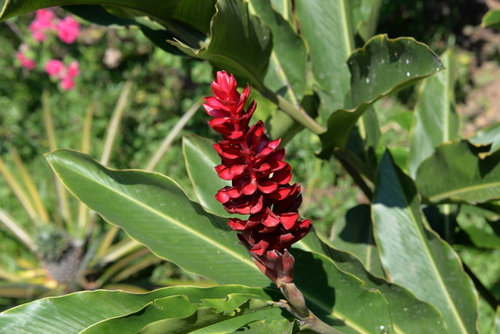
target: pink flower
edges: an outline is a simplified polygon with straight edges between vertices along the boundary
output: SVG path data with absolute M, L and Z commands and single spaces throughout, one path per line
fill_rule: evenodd
M 35 69 L 36 65 L 35 61 L 26 57 L 22 52 L 17 52 L 16 56 L 17 58 L 20 62 L 22 67 L 26 69 L 31 70 Z
M 48 30 L 52 30 L 55 29 L 58 19 L 52 11 L 48 9 L 41 9 L 36 12 L 36 17 L 31 23 L 29 27 L 33 35 L 33 38 L 38 41 L 44 41 L 46 38 L 45 32 Z
M 45 71 L 51 76 L 59 76 L 65 71 L 65 67 L 62 61 L 54 59 L 50 59 L 45 66 Z
M 74 42 L 78 36 L 80 31 L 80 24 L 70 16 L 68 16 L 62 20 L 58 23 L 56 28 L 58 33 L 58 37 L 65 43 L 70 44 Z
M 70 90 L 74 88 L 75 84 L 73 78 L 69 76 L 67 76 L 62 79 L 60 86 L 63 90 Z
M 79 75 L 80 73 L 79 67 L 79 63 L 76 61 L 72 61 L 74 62 L 70 63 L 67 69 L 67 76 L 71 77 L 75 77 Z

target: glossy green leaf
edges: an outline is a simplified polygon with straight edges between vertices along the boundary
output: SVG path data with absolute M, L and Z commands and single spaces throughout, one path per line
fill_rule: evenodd
M 306 63 L 307 55 L 305 43 L 295 32 L 289 22 L 285 20 L 282 16 L 274 11 L 270 0 L 250 0 L 249 3 L 251 8 L 267 26 L 271 29 L 273 38 L 273 48 L 270 59 L 269 66 L 267 73 L 264 79 L 264 84 L 274 92 L 287 98 L 295 105 L 299 104 L 303 96 L 306 89 Z
M 122 228 L 134 239 L 150 248 L 153 253 L 176 264 L 189 271 L 209 278 L 217 282 L 263 286 L 268 285 L 268 279 L 258 270 L 249 257 L 245 248 L 238 244 L 236 235 L 227 225 L 226 219 L 207 213 L 198 203 L 190 201 L 180 187 L 172 180 L 159 174 L 140 171 L 113 171 L 102 166 L 88 156 L 81 153 L 67 150 L 60 150 L 46 156 L 57 175 L 68 189 L 91 209 L 97 212 L 107 221 Z
M 348 210 L 345 215 L 345 219 L 336 222 L 332 230 L 332 235 L 328 243 L 334 247 L 344 251 L 352 253 L 358 257 L 368 271 L 377 276 L 384 277 L 385 275 L 381 264 L 380 259 L 373 235 L 370 207 L 369 205 L 359 205 Z
M 500 223 L 497 219 L 497 216 L 492 214 L 488 211 L 475 206 L 463 205 L 457 218 L 458 225 L 462 231 L 466 233 L 468 237 L 477 248 L 500 249 Z
M 301 31 L 301 35 L 307 43 L 312 65 L 312 69 L 322 100 L 323 112 L 320 112 L 325 120 L 333 110 L 343 107 L 346 95 L 349 90 L 349 70 L 346 61 L 354 48 L 354 39 L 352 25 L 351 1 L 345 0 L 334 1 L 324 0 L 315 0 L 313 1 L 295 1 L 295 9 Z
M 161 310 L 157 301 L 168 302 L 187 302 L 196 308 L 196 304 L 203 305 L 205 299 L 217 299 L 222 300 L 232 294 L 245 294 L 255 299 L 266 301 L 279 298 L 275 290 L 267 290 L 260 288 L 252 288 L 236 286 L 221 286 L 203 289 L 194 287 L 170 287 L 143 294 L 136 294 L 120 291 L 109 291 L 103 290 L 79 292 L 59 297 L 46 298 L 22 305 L 4 312 L 0 314 L 0 328 L 7 333 L 26 334 L 37 334 L 41 333 L 62 334 L 79 333 L 83 331 L 87 333 L 103 333 L 107 331 L 98 331 L 99 328 L 122 329 L 108 333 L 136 333 L 142 323 L 148 323 L 154 320 L 154 309 L 162 311 L 164 317 L 178 317 L 189 313 L 183 308 L 172 306 Z M 268 310 L 265 314 L 272 319 L 282 319 L 281 315 L 273 310 Z M 130 327 L 119 327 L 125 325 Z
M 172 317 L 168 318 L 159 316 L 157 320 L 146 325 L 136 333 L 145 334 L 170 333 L 188 333 L 201 328 L 205 328 L 215 323 L 220 322 L 247 314 L 257 312 L 268 309 L 272 307 L 269 301 L 260 299 L 252 298 L 252 295 L 238 294 L 230 294 L 226 298 L 220 299 L 204 299 L 202 304 L 192 304 L 186 297 L 182 303 L 173 304 L 168 301 L 156 300 L 154 305 L 148 307 L 160 308 L 167 311 L 167 312 L 156 312 L 168 314 L 168 311 L 172 308 L 177 308 L 191 315 L 184 317 Z M 262 312 L 260 319 L 265 318 L 265 312 Z
M 256 321 L 246 324 L 240 328 L 236 331 L 234 331 L 238 333 L 255 334 L 267 333 L 265 334 L 290 334 L 299 333 L 300 330 L 297 321 L 291 321 L 286 319 L 269 321 L 267 320 L 262 320 Z M 200 334 L 197 330 L 196 334 Z
M 484 27 L 489 27 L 493 28 L 500 29 L 500 9 L 495 9 L 497 10 L 492 10 L 488 11 L 484 17 L 482 19 L 481 25 Z
M 211 38 L 208 45 L 197 49 L 177 40 L 171 43 L 188 55 L 197 58 L 208 60 L 216 70 L 225 70 L 235 75 L 240 85 L 250 84 L 261 91 L 267 91 L 262 84 L 266 73 L 272 48 L 271 34 L 269 29 L 255 16 L 248 13 L 248 4 L 237 0 L 221 0 L 217 2 L 217 12 L 213 19 L 211 27 Z
M 190 178 L 199 203 L 209 211 L 221 216 L 229 217 L 230 215 L 224 209 L 221 203 L 215 199 L 215 195 L 219 189 L 232 184 L 230 182 L 219 178 L 214 168 L 221 163 L 221 159 L 213 147 L 213 143 L 210 140 L 194 135 L 183 136 L 182 146 L 187 169 Z
M 477 132 L 471 137 L 469 139 L 470 142 L 476 145 L 487 145 L 491 144 L 490 152 L 494 152 L 500 149 L 500 122 L 495 124 L 481 129 Z M 486 153 L 483 155 L 487 155 Z
M 374 35 L 378 22 L 381 6 L 382 8 L 382 0 L 361 0 L 359 6 L 353 6 L 353 19 L 354 25 L 358 34 L 366 41 Z
M 393 163 L 390 153 L 386 152 L 380 163 L 373 207 L 373 213 L 374 233 L 384 268 L 388 276 L 393 282 L 403 285 L 411 291 L 420 299 L 429 303 L 437 308 L 442 315 L 450 333 L 475 333 L 477 317 L 477 297 L 471 280 L 464 272 L 458 256 L 449 245 L 442 241 L 436 233 L 426 227 L 420 209 L 419 198 L 412 180 L 407 176 Z
M 381 98 L 395 92 L 443 69 L 443 66 L 438 56 L 425 45 L 410 38 L 389 39 L 384 35 L 378 35 L 369 40 L 365 46 L 352 54 L 348 61 L 351 77 L 351 92 L 350 100 L 347 104 L 349 109 L 335 110 L 328 119 L 328 130 L 320 136 L 323 146 L 320 157 L 328 158 L 336 147 L 344 148 L 351 132 L 358 119 L 370 105 Z
M 401 285 L 390 283 L 383 278 L 374 276 L 365 269 L 359 259 L 351 254 L 331 247 L 322 237 L 318 238 L 313 235 L 309 235 L 301 244 L 301 248 L 313 252 L 317 252 L 323 254 L 333 260 L 336 266 L 344 272 L 355 276 L 359 279 L 363 281 L 363 286 L 371 291 L 380 291 L 388 303 L 392 324 L 390 328 L 386 328 L 390 333 L 394 332 L 399 334 L 403 333 L 407 334 L 422 333 L 436 333 L 444 334 L 448 333 L 445 326 L 442 315 L 431 305 L 418 299 L 409 291 Z M 382 334 L 382 329 L 378 329 Z
M 356 333 L 379 333 L 382 329 L 391 327 L 391 319 L 386 301 L 379 291 L 365 288 L 363 283 L 360 279 L 340 270 L 332 260 L 325 255 L 300 249 L 292 248 L 292 253 L 295 259 L 295 276 L 294 281 L 306 299 L 307 306 L 321 319 L 335 328 L 347 334 Z
M 471 204 L 482 203 L 500 198 L 500 181 L 498 177 L 500 170 L 500 149 L 482 158 L 482 154 L 488 151 L 488 146 L 475 146 L 464 140 L 445 143 L 437 147 L 434 154 L 423 162 L 417 172 L 416 182 L 419 193 L 430 202 L 437 203 L 455 203 L 466 202 Z
M 419 98 L 414 113 L 414 120 L 411 132 L 411 138 L 409 155 L 408 160 L 408 168 L 412 177 L 414 178 L 417 170 L 422 161 L 431 156 L 436 146 L 444 142 L 456 139 L 458 136 L 458 115 L 456 111 L 454 93 L 455 82 L 453 54 L 451 50 L 447 50 L 441 57 L 446 70 L 438 73 L 431 77 L 425 79 L 419 91 Z
M 112 14 L 101 6 L 97 5 L 73 5 L 62 7 L 66 10 L 90 22 L 102 25 L 114 27 L 118 27 L 137 26 L 147 38 L 148 38 L 158 47 L 167 52 L 178 55 L 186 55 L 166 41 L 175 38 L 182 38 L 182 36 L 174 32 L 181 31 L 189 27 L 184 27 L 182 23 L 175 21 L 168 25 L 168 28 L 146 17 L 120 17 Z M 196 34 L 192 31 L 184 31 L 184 39 L 192 43 L 200 43 L 204 38 L 201 34 Z M 206 14 L 206 10 L 202 13 L 198 11 L 193 11 L 193 15 L 197 14 Z M 172 16 L 175 12 L 172 8 L 172 12 L 168 14 Z M 212 10 L 215 11 L 214 5 Z

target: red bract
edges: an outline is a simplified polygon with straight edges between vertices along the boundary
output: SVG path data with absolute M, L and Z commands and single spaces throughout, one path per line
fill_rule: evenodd
M 282 282 L 288 283 L 293 280 L 293 258 L 287 249 L 307 234 L 312 224 L 310 220 L 301 220 L 297 212 L 302 200 L 299 185 L 289 183 L 292 175 L 290 164 L 283 161 L 286 150 L 278 148 L 281 140 L 270 141 L 265 132 L 265 127 L 263 121 L 258 121 L 255 125 L 249 126 L 249 122 L 256 108 L 256 104 L 253 100 L 247 109 L 244 109 L 250 90 L 248 86 L 239 95 L 235 78 L 224 71 L 219 71 L 211 86 L 214 96 L 205 98 L 204 109 L 213 118 L 208 124 L 224 138 L 214 146 L 223 162 L 215 168 L 220 178 L 231 181 L 232 185 L 219 190 L 215 197 L 225 208 L 230 213 L 249 215 L 247 220 L 231 218 L 228 223 L 233 230 L 241 232 L 238 236 L 243 245 L 248 249 L 258 267 L 270 278 L 278 284 Z

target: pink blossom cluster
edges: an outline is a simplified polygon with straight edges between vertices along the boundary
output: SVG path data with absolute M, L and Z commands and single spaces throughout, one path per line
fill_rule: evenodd
M 67 67 L 62 61 L 55 59 L 50 59 L 45 66 L 45 71 L 48 73 L 50 77 L 60 81 L 60 87 L 64 90 L 69 90 L 75 87 L 74 78 L 80 74 L 79 65 L 80 64 L 76 61 L 71 62 Z
M 74 42 L 78 36 L 80 31 L 80 25 L 72 16 L 68 16 L 63 19 L 59 19 L 51 9 L 41 9 L 36 12 L 35 18 L 31 23 L 29 27 L 32 33 L 33 38 L 38 41 L 44 41 L 47 37 L 46 32 L 56 31 L 60 40 L 68 44 L 70 44 Z
M 36 65 L 36 64 L 34 60 L 27 57 L 23 52 L 19 51 L 16 54 L 16 56 L 18 60 L 21 64 L 21 67 L 27 69 L 27 70 L 31 70 L 35 69 Z

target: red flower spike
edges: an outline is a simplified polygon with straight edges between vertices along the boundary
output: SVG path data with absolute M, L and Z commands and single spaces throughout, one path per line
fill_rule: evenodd
M 232 185 L 219 190 L 215 196 L 228 212 L 251 216 L 246 220 L 231 217 L 227 223 L 232 230 L 239 231 L 238 237 L 249 252 L 254 262 L 263 273 L 279 286 L 293 282 L 294 260 L 288 249 L 308 233 L 312 225 L 311 220 L 299 220 L 298 209 L 302 201 L 299 185 L 289 183 L 292 177 L 291 166 L 283 160 L 286 152 L 283 148 L 279 149 L 280 139 L 271 141 L 265 133 L 265 125 L 261 120 L 249 127 L 249 122 L 256 109 L 257 104 L 253 100 L 245 111 L 244 107 L 251 91 L 248 86 L 239 94 L 234 76 L 220 70 L 211 85 L 214 96 L 205 98 L 204 109 L 213 119 L 208 122 L 213 129 L 222 135 L 223 140 L 213 146 L 223 162 L 215 168 L 220 178 L 231 181 Z

